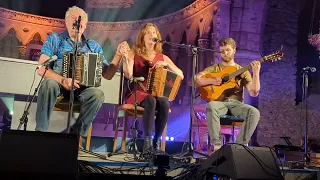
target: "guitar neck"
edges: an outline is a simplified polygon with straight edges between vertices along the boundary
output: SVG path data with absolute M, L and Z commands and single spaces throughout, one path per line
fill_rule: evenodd
M 250 64 L 246 66 L 241 68 L 241 69 L 238 70 L 234 72 L 229 75 L 229 78 L 233 78 L 245 72 L 246 71 L 250 70 L 251 69 L 251 65 Z M 261 63 L 263 63 L 265 61 L 264 58 L 259 58 L 261 59 L 257 60 L 258 61 Z

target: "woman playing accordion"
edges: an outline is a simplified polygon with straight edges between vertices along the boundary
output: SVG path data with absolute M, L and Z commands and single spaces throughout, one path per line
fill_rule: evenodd
M 162 53 L 162 44 L 154 42 L 152 38 L 162 39 L 158 27 L 152 23 L 148 23 L 142 27 L 137 36 L 136 41 L 131 51 L 127 43 L 125 44 L 127 51 L 122 51 L 121 53 L 123 58 L 123 70 L 126 78 L 139 77 L 144 77 L 144 82 L 138 83 L 136 94 L 136 100 L 138 105 L 145 108 L 143 115 L 144 141 L 143 154 L 151 152 L 154 150 L 160 150 L 160 138 L 168 119 L 169 103 L 169 99 L 163 96 L 159 97 L 157 96 L 153 96 L 143 88 L 147 88 L 147 83 L 150 68 L 156 68 L 165 67 L 177 75 L 181 81 L 184 77 L 183 72 L 172 62 L 170 58 Z M 126 103 L 134 104 L 134 94 L 133 88 L 131 88 L 126 94 Z M 152 142 L 151 135 L 155 113 L 156 111 L 155 128 L 155 135 Z

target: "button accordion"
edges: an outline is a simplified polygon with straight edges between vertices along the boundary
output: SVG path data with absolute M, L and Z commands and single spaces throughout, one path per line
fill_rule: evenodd
M 75 80 L 78 80 L 80 85 L 82 86 L 89 87 L 97 87 L 101 86 L 101 81 L 103 65 L 103 56 L 102 54 L 94 53 L 78 53 L 76 59 L 75 76 Z M 66 53 L 63 55 L 62 66 L 62 76 L 66 78 L 72 78 L 72 67 L 74 54 L 72 53 Z
M 168 101 L 173 101 L 175 98 L 180 87 L 181 82 L 182 80 L 181 76 L 180 76 L 169 70 L 161 67 L 157 67 L 159 68 L 153 68 L 149 69 L 149 72 L 147 82 L 147 92 L 153 96 L 156 97 L 166 97 L 170 100 Z

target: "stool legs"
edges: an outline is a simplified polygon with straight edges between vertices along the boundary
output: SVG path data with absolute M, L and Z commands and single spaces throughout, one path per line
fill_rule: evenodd
M 80 137 L 79 135 L 79 147 L 81 147 L 82 149 L 83 144 L 81 135 Z
M 120 119 L 118 116 L 116 120 L 115 134 L 113 147 L 113 151 L 111 152 L 115 153 L 117 144 L 118 135 L 118 131 L 120 123 Z
M 125 112 L 125 115 L 123 127 L 123 135 L 121 143 L 121 151 L 124 152 L 125 152 L 126 144 L 126 134 L 127 130 L 128 116 L 129 116 L 127 112 Z
M 86 150 L 88 150 L 89 152 L 91 141 L 92 127 L 92 123 L 91 123 L 88 133 L 88 134 L 86 138 Z
M 211 147 L 210 140 L 210 136 L 208 133 L 207 151 L 208 155 L 211 155 Z M 235 126 L 232 126 L 232 133 L 231 137 L 232 135 L 231 139 L 232 137 L 232 143 L 235 143 Z M 225 135 L 223 140 L 222 141 L 223 146 L 225 144 L 228 142 L 229 142 L 229 137 L 228 139 Z
M 208 134 L 207 148 L 207 154 L 210 155 L 211 155 L 211 148 L 210 139 L 210 135 Z
M 126 150 L 126 139 L 127 133 L 126 135 L 127 129 L 127 125 L 130 114 L 126 112 L 125 112 L 124 116 L 123 129 L 123 134 L 121 142 L 121 152 L 125 152 Z M 116 124 L 115 134 L 114 139 L 113 150 L 113 154 L 116 151 L 118 135 L 118 131 L 120 124 L 120 118 L 118 118 Z M 161 150 L 164 151 L 165 151 L 166 145 L 166 137 L 167 129 L 167 125 L 166 123 L 164 130 L 162 134 L 161 146 Z
M 86 148 L 85 149 L 89 151 L 91 142 L 92 127 L 92 122 L 88 131 L 88 134 L 86 138 Z M 82 136 L 79 136 L 79 147 L 81 147 L 82 149 L 83 145 L 83 140 Z
M 165 151 L 166 143 L 166 137 L 167 125 L 166 123 L 164 130 L 162 134 L 161 146 L 161 150 L 164 151 Z
M 232 128 L 232 142 L 235 143 L 235 139 L 234 134 L 235 136 L 234 131 L 235 129 L 233 125 Z

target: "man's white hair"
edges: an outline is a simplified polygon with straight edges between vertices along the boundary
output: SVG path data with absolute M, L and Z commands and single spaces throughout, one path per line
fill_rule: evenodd
M 88 14 L 82 9 L 76 6 L 71 6 L 73 7 L 70 7 L 67 11 L 65 15 L 65 20 L 67 20 L 70 14 L 70 12 L 75 11 L 80 11 L 83 15 L 83 17 L 82 18 L 86 20 L 87 23 L 88 21 Z

